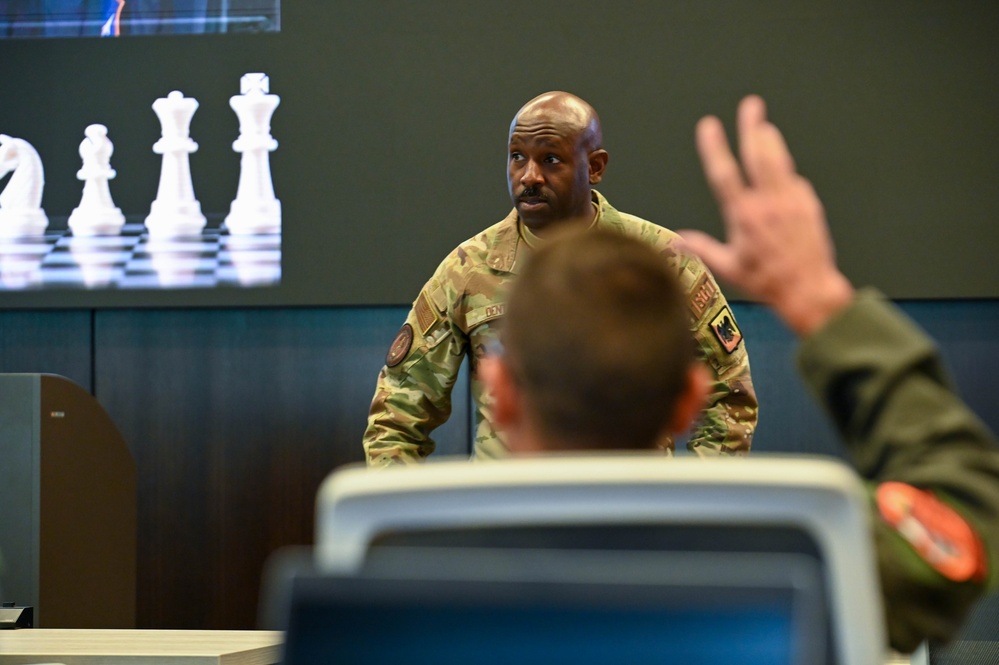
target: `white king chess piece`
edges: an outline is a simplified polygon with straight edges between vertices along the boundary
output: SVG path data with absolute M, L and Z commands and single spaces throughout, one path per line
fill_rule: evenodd
M 151 106 L 161 122 L 162 136 L 153 146 L 153 151 L 163 156 L 157 196 L 145 221 L 150 237 L 167 238 L 200 234 L 207 223 L 199 202 L 195 199 L 190 169 L 189 155 L 197 150 L 198 144 L 189 137 L 190 122 L 199 105 L 196 99 L 185 97 L 180 91 L 171 91 L 167 97 L 157 99 Z
M 41 161 L 36 151 L 27 141 L 0 134 L 0 178 L 12 173 L 7 185 L 0 195 L 0 236 L 7 237 L 33 236 L 43 234 L 48 225 L 48 219 L 41 205 L 44 182 L 44 174 Z
M 70 214 L 68 224 L 74 236 L 95 236 L 118 235 L 125 223 L 125 218 L 120 208 L 115 206 L 110 193 L 109 180 L 115 178 L 116 172 L 110 165 L 110 159 L 113 152 L 113 145 L 107 136 L 107 128 L 100 124 L 91 124 L 84 131 L 86 138 L 80 143 L 79 152 L 82 162 L 82 167 L 77 173 L 77 178 L 85 183 L 80 204 Z
M 247 73 L 241 79 L 241 94 L 230 97 L 230 105 L 236 113 L 239 120 L 240 133 L 233 145 L 233 150 L 241 153 L 240 172 L 237 192 L 225 221 L 225 225 L 229 233 L 235 235 L 260 234 L 276 234 L 281 232 L 281 202 L 275 198 L 269 162 L 269 153 L 277 148 L 278 142 L 270 135 L 270 120 L 280 101 L 279 95 L 269 94 L 269 78 L 263 73 Z

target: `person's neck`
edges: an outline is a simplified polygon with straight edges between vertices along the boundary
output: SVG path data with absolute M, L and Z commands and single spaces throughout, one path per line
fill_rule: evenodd
M 544 432 L 537 423 L 535 414 L 528 409 L 519 409 L 517 418 L 503 424 L 502 428 L 507 447 L 513 454 L 536 454 L 550 452 L 559 448 L 553 444 L 552 437 Z

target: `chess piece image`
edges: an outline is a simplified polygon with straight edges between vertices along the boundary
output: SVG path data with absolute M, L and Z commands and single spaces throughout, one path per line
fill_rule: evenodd
M 41 267 L 43 261 L 49 250 L 49 244 L 45 236 L 41 235 L 17 237 L 0 237 L 0 288 L 7 290 L 33 289 L 42 285 L 43 279 Z
M 171 238 L 151 237 L 137 248 L 146 255 L 157 286 L 161 288 L 190 288 L 212 286 L 216 281 L 212 268 L 212 260 L 206 257 L 208 244 L 202 237 Z
M 78 268 L 77 283 L 87 289 L 102 288 L 111 286 L 115 279 L 119 277 L 122 271 L 113 252 L 109 252 L 107 246 L 103 245 L 102 241 L 108 240 L 112 234 L 95 234 L 87 236 L 75 236 L 66 239 L 70 257 Z
M 145 225 L 151 237 L 179 237 L 199 234 L 206 225 L 206 217 L 202 214 L 200 203 L 194 195 L 189 159 L 190 154 L 197 150 L 198 144 L 189 137 L 190 122 L 199 105 L 196 99 L 185 97 L 181 91 L 171 91 L 166 98 L 159 98 L 151 105 L 162 126 L 162 136 L 153 146 L 153 152 L 162 155 L 162 164 L 156 199 L 152 202 L 150 213 L 145 220 Z
M 279 283 L 281 278 L 281 257 L 280 236 L 272 235 L 236 235 L 224 236 L 223 240 L 228 259 L 228 265 L 224 275 L 244 287 L 271 285 Z
M 41 206 L 41 202 L 44 183 L 44 173 L 41 160 L 36 151 L 27 141 L 0 134 L 0 179 L 10 173 L 10 179 L 0 195 L 0 237 L 19 237 L 41 235 L 48 226 L 48 219 Z
M 230 104 L 239 119 L 240 134 L 233 144 L 233 150 L 241 153 L 240 172 L 236 197 L 231 204 L 230 212 L 225 219 L 225 226 L 229 233 L 235 235 L 262 234 L 275 234 L 281 232 L 281 202 L 275 198 L 269 162 L 269 153 L 277 148 L 278 142 L 270 135 L 270 120 L 280 101 L 279 95 L 269 94 L 269 78 L 263 73 L 247 73 L 241 79 L 241 94 L 230 97 Z
M 82 167 L 77 173 L 77 178 L 85 183 L 80 204 L 70 214 L 68 224 L 74 236 L 92 236 L 117 235 L 125 224 L 125 218 L 121 210 L 113 204 L 109 187 L 109 180 L 115 178 L 116 172 L 110 165 L 110 159 L 113 152 L 113 145 L 107 136 L 107 128 L 100 124 L 91 124 L 85 130 L 85 139 L 80 143 L 79 152 L 82 162 Z

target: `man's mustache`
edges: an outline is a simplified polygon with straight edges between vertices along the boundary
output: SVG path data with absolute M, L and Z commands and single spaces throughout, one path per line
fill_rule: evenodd
M 521 191 L 517 198 L 520 200 L 529 200 L 527 199 L 536 200 L 547 201 L 547 197 L 543 195 L 539 187 L 531 186 L 533 187 L 528 187 Z

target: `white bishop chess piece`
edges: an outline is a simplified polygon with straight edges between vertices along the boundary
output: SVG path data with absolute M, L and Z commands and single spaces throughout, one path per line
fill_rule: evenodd
M 82 167 L 77 173 L 77 178 L 85 183 L 80 204 L 70 214 L 68 224 L 74 236 L 97 236 L 118 235 L 125 223 L 125 218 L 120 208 L 115 206 L 110 193 L 109 180 L 115 178 L 116 172 L 110 165 L 110 159 L 113 152 L 113 144 L 107 136 L 107 127 L 100 124 L 91 124 L 84 131 L 86 137 L 80 144 L 79 151 L 82 161 Z
M 5 188 L 0 194 L 0 236 L 11 237 L 35 236 L 43 234 L 48 225 L 48 218 L 41 206 L 44 183 L 44 173 L 41 160 L 32 145 L 25 140 L 0 134 L 0 178 L 12 174 Z
M 230 104 L 239 119 L 240 133 L 233 145 L 233 150 L 241 153 L 240 172 L 236 197 L 231 204 L 230 212 L 225 219 L 225 226 L 229 233 L 235 235 L 264 234 L 277 234 L 281 232 L 281 202 L 275 197 L 269 161 L 269 153 L 277 148 L 278 142 L 270 135 L 270 120 L 280 101 L 279 95 L 269 94 L 269 78 L 263 73 L 247 73 L 241 79 L 241 94 L 230 97 Z
M 194 194 L 190 168 L 189 155 L 197 150 L 198 144 L 189 137 L 190 122 L 199 105 L 196 99 L 185 97 L 181 91 L 171 91 L 166 98 L 159 98 L 151 105 L 162 126 L 162 136 L 153 146 L 153 151 L 163 156 L 160 176 L 156 199 L 152 202 L 150 213 L 144 221 L 151 238 L 166 238 L 199 235 L 206 224 L 206 219 Z

